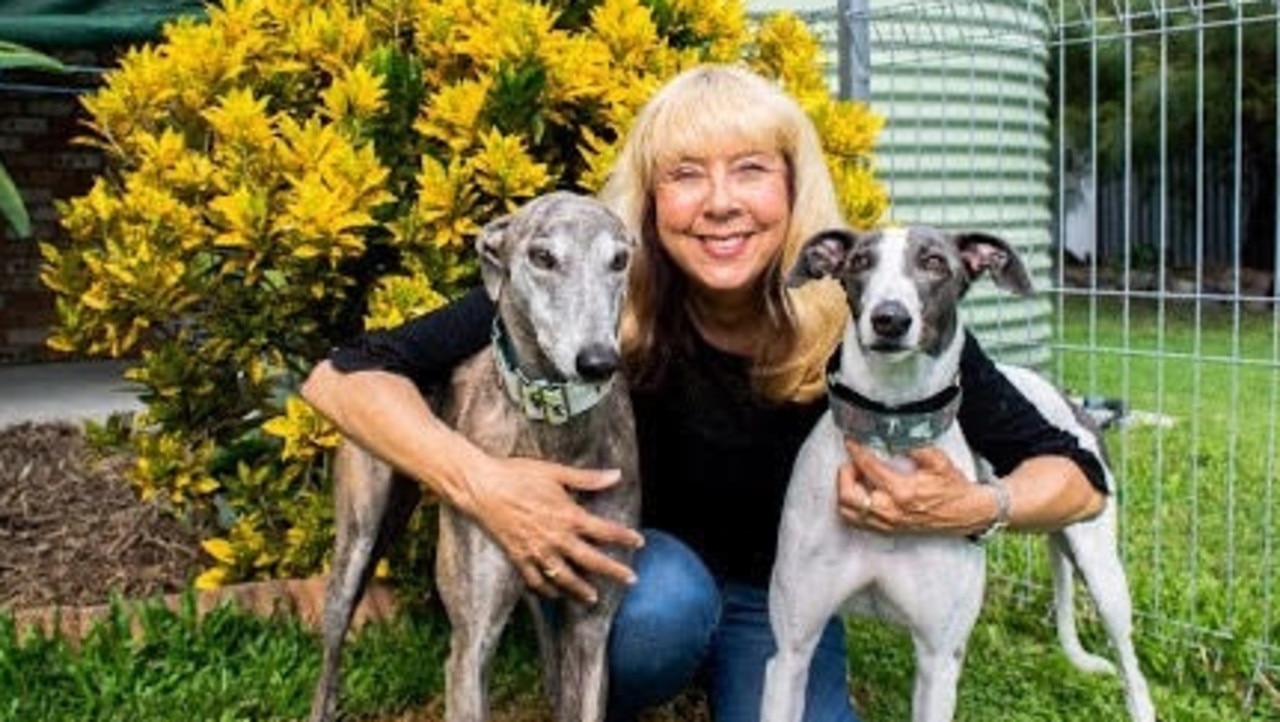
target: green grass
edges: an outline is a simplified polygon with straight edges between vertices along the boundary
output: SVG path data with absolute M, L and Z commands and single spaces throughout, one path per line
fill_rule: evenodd
M 1070 300 L 1064 306 L 1056 363 L 1049 369 L 1077 393 L 1124 398 L 1132 408 L 1173 416 L 1173 427 L 1131 426 L 1110 434 L 1109 445 L 1122 482 L 1123 547 L 1138 614 L 1136 642 L 1163 722 L 1280 720 L 1276 647 L 1280 642 L 1275 544 L 1280 508 L 1276 485 L 1274 423 L 1277 393 L 1275 321 L 1269 313 L 1235 316 L 1227 309 L 1166 308 Z M 177 613 L 151 609 L 145 617 L 143 638 L 132 638 L 122 618 L 98 628 L 77 653 L 62 641 L 36 637 L 18 639 L 8 621 L 0 620 L 0 722 L 271 720 L 304 719 L 319 663 L 318 640 L 291 620 L 265 621 L 222 609 L 198 623 L 190 607 Z M 959 721 L 1127 720 L 1118 679 L 1084 675 L 1072 669 L 1058 649 L 1049 614 L 1048 575 L 1039 541 L 1008 536 L 994 545 L 989 599 L 972 638 L 961 683 Z M 447 636 L 442 616 L 416 612 L 391 623 L 375 624 L 348 644 L 344 706 L 354 719 L 393 715 L 439 697 Z M 851 677 L 859 708 L 867 722 L 907 719 L 913 667 L 910 641 L 902 631 L 864 620 L 850 623 Z M 526 706 L 538 687 L 531 634 L 518 623 L 512 640 L 503 644 L 494 674 L 497 705 Z M 1106 640 L 1092 617 L 1081 614 L 1086 646 L 1106 653 Z
M 1127 304 L 1077 299 L 1066 305 L 1058 367 L 1065 385 L 1084 393 L 1123 398 L 1131 408 L 1170 416 L 1172 427 L 1133 425 L 1111 433 L 1108 443 L 1121 484 L 1123 543 L 1137 605 L 1150 632 L 1210 647 L 1222 666 L 1242 675 L 1261 664 L 1275 671 L 1280 664 L 1280 565 L 1275 558 L 1280 507 L 1277 473 L 1280 366 L 1277 317 L 1269 311 L 1236 313 L 1230 306 Z
M 305 719 L 320 663 L 319 638 L 291 618 L 263 619 L 223 606 L 198 621 L 191 603 L 176 613 L 155 605 L 142 614 L 142 634 L 132 635 L 123 612 L 95 628 L 77 651 L 64 640 L 36 634 L 17 635 L 9 618 L 0 616 L 0 722 L 118 721 L 123 722 L 270 720 Z M 442 614 L 414 612 L 392 621 L 371 624 L 352 638 L 345 650 L 343 709 L 352 719 L 397 714 L 437 697 L 442 687 L 442 668 L 447 649 L 447 627 Z M 527 625 L 516 623 L 494 664 L 494 698 L 498 704 L 522 704 L 537 687 L 532 635 Z

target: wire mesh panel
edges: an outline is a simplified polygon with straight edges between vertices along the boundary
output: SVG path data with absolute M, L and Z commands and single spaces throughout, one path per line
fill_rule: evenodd
M 1187 645 L 1213 668 L 1228 668 L 1253 680 L 1248 695 L 1269 694 L 1280 660 L 1277 602 L 1277 415 L 1280 410 L 1280 311 L 1276 305 L 1277 191 L 1277 8 L 1275 2 L 1083 2 L 1070 0 L 967 2 L 871 0 L 844 15 L 868 46 L 849 53 L 870 59 L 872 105 L 888 118 L 879 168 L 893 195 L 895 217 L 956 228 L 979 228 L 1008 236 L 1030 257 L 1047 310 L 1042 333 L 1038 307 L 1010 319 L 999 300 L 979 298 L 965 308 L 970 322 L 997 326 L 993 354 L 1018 361 L 1052 358 L 1043 368 L 1112 422 L 1109 441 L 1120 484 L 1123 546 L 1143 633 Z M 1049 581 L 1038 544 L 1007 539 L 997 550 L 993 570 L 1013 591 L 1042 595 Z
M 1085 395 L 1115 399 L 1125 412 L 1111 443 L 1122 484 L 1127 566 L 1133 571 L 1137 605 L 1151 631 L 1208 651 L 1216 663 L 1253 672 L 1252 695 L 1264 690 L 1280 664 L 1276 614 L 1277 403 L 1280 393 L 1280 326 L 1275 294 L 1277 231 L 1277 8 L 1274 2 L 1160 3 L 1063 2 L 1049 4 L 1056 241 L 1056 376 Z

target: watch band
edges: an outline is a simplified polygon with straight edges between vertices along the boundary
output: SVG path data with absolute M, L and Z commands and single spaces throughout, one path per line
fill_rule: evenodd
M 984 485 L 994 493 L 997 505 L 997 514 L 991 523 L 983 530 L 970 535 L 969 539 L 973 542 L 981 544 L 988 541 L 1009 525 L 1011 510 L 1011 498 L 1007 488 L 1000 479 L 996 478 Z

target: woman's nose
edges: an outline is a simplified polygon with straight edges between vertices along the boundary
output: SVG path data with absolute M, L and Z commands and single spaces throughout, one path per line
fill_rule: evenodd
M 730 213 L 739 208 L 737 197 L 732 181 L 728 174 L 719 172 L 710 173 L 708 195 L 706 203 L 707 211 L 713 214 L 721 214 Z

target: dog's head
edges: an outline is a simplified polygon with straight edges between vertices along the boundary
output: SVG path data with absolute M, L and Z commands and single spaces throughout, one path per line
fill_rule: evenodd
M 565 192 L 554 192 L 531 200 L 515 212 L 488 223 L 477 238 L 483 281 L 517 347 L 521 362 L 543 367 L 535 370 L 569 380 L 600 381 L 614 374 L 620 363 L 619 326 L 624 300 L 628 268 L 635 241 L 620 219 L 598 200 Z
M 958 305 L 973 281 L 986 272 L 998 286 L 1023 296 L 1032 294 L 1031 280 L 1016 251 L 1002 239 L 982 233 L 949 234 L 927 226 L 894 227 L 863 233 L 840 229 L 823 231 L 806 242 L 788 280 L 793 287 L 814 279 L 832 277 L 841 283 L 847 296 L 859 345 L 867 351 L 901 357 L 917 351 L 936 356 L 951 343 L 959 326 Z

